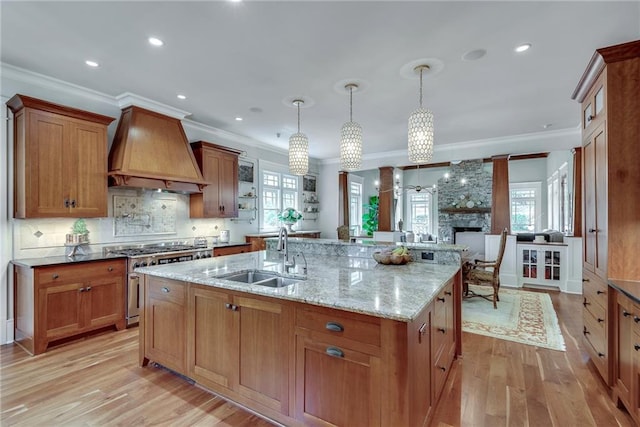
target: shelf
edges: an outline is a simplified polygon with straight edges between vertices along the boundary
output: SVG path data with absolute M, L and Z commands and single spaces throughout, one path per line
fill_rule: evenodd
M 316 200 L 315 201 L 305 200 L 304 200 L 304 203 L 309 204 L 317 204 L 320 202 Z
M 242 196 L 238 196 L 239 199 L 257 199 L 257 196 L 244 196 L 240 195 Z
M 477 208 L 446 208 L 440 209 L 440 212 L 444 213 L 453 214 L 462 214 L 485 213 L 491 213 L 491 208 L 485 208 L 479 207 Z

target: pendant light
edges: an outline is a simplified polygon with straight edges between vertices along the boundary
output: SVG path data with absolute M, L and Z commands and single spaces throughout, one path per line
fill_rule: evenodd
M 420 74 L 419 108 L 413 111 L 409 117 L 408 126 L 408 150 L 409 160 L 414 163 L 425 163 L 431 161 L 433 154 L 434 135 L 433 118 L 433 114 L 430 110 L 423 108 L 422 104 L 423 96 L 423 71 L 430 69 L 429 65 L 419 65 L 413 69 Z
M 350 83 L 345 85 L 345 89 L 349 90 L 350 98 L 350 117 L 349 122 L 344 123 L 341 129 L 340 150 L 340 158 L 342 170 L 349 171 L 357 170 L 361 167 L 362 151 L 362 126 L 352 120 L 352 99 L 353 91 L 358 89 L 358 84 Z
M 300 105 L 304 104 L 304 100 L 296 99 L 292 103 L 297 106 L 298 132 L 292 135 L 289 140 L 289 172 L 300 177 L 308 173 L 308 139 L 306 135 L 300 132 Z

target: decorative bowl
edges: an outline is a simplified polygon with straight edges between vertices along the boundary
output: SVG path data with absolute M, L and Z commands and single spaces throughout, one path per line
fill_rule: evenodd
M 374 252 L 372 256 L 379 264 L 390 265 L 390 264 L 401 265 L 407 264 L 407 263 L 412 261 L 412 258 L 410 254 L 404 255 L 395 255 L 391 253 Z

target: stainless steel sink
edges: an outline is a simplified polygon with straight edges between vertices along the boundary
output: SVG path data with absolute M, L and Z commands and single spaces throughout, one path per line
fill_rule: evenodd
M 278 288 L 287 286 L 301 282 L 304 279 L 300 279 L 285 277 L 281 277 L 278 273 L 253 270 L 248 270 L 246 271 L 236 272 L 221 276 L 219 278 L 232 281 L 256 285 Z

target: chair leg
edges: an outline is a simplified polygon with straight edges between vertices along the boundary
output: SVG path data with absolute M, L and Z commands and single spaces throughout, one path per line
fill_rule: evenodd
M 497 301 L 499 301 L 498 292 L 499 287 L 495 284 L 493 286 L 493 303 L 494 309 L 497 309 Z

